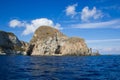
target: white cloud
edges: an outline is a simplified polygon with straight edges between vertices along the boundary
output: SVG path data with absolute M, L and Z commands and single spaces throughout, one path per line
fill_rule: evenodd
M 99 51 L 103 52 L 120 52 L 120 48 L 115 48 L 107 47 L 109 48 L 104 48 Z
M 85 29 L 90 28 L 120 28 L 120 19 L 116 19 L 118 20 L 114 20 L 103 22 L 94 23 L 90 23 L 76 24 L 71 24 L 71 27 L 74 28 L 87 28 Z
M 49 26 L 53 26 L 54 24 L 52 23 L 54 22 L 46 18 L 39 18 L 41 19 L 36 19 L 31 21 L 31 23 L 27 23 L 25 27 L 27 28 L 23 31 L 23 35 L 27 35 L 31 33 L 35 33 L 33 32 L 39 27 L 45 25 Z
M 22 22 L 16 19 L 13 19 L 15 20 L 11 20 L 9 23 L 9 26 L 15 28 L 15 27 L 19 27 L 24 26 L 24 22 Z
M 120 52 L 120 39 L 105 39 L 101 40 L 86 40 L 86 42 L 89 46 L 90 47 L 94 50 L 100 50 L 98 51 L 102 54 L 114 54 L 112 53 L 119 54 Z
M 30 21 L 30 23 L 25 22 L 27 23 L 25 23 L 16 19 L 15 20 L 11 20 L 9 26 L 11 27 L 15 27 L 13 28 L 18 27 L 24 26 L 25 28 L 25 29 L 22 34 L 23 35 L 27 35 L 31 33 L 35 33 L 34 32 L 38 27 L 43 26 L 49 26 L 59 29 L 63 29 L 59 26 L 62 26 L 58 23 L 54 24 L 52 20 L 45 18 L 38 18 L 40 19 L 35 19 Z
M 104 55 L 108 54 L 106 55 L 115 54 L 119 54 L 120 56 L 120 47 L 106 47 L 102 48 L 103 47 L 99 48 L 92 48 L 94 53 L 97 49 L 98 50 L 100 54 Z
M 88 22 L 92 19 L 96 20 L 97 19 L 101 18 L 103 16 L 101 11 L 96 9 L 96 7 L 92 7 L 94 8 L 90 10 L 89 7 L 87 7 L 87 6 L 83 8 L 81 14 L 81 20 L 85 22 Z
M 75 17 L 73 16 L 76 15 L 77 12 L 76 11 L 77 4 L 72 4 L 74 5 L 69 5 L 66 9 L 65 11 L 67 16 Z
M 94 43 L 107 42 L 114 42 L 119 41 L 120 43 L 120 39 L 104 39 L 102 40 L 86 40 L 87 43 Z
M 87 6 L 82 9 L 82 10 L 77 12 L 76 9 L 76 7 L 79 5 L 77 4 L 72 4 L 74 5 L 69 5 L 68 8 L 67 6 L 65 11 L 67 16 L 69 16 L 73 18 L 80 18 L 82 22 L 90 22 L 91 20 L 95 20 L 99 19 L 103 17 L 103 14 L 101 10 L 99 10 L 95 7 L 94 7 L 91 9 Z M 74 17 L 75 16 L 77 17 Z
M 106 47 L 104 48 L 98 48 L 95 50 L 99 50 L 100 54 L 104 54 L 102 55 L 109 54 L 119 54 L 120 56 L 120 47 Z

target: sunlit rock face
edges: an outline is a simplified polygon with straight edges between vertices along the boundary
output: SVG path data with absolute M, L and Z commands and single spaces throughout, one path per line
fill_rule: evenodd
M 65 43 L 66 38 L 67 39 L 69 38 L 63 34 L 56 29 L 48 26 L 44 26 L 40 27 L 36 30 L 32 39 L 30 42 L 31 45 L 30 46 L 28 52 L 28 54 L 35 55 L 56 55 L 57 54 L 56 50 L 58 47 L 58 45 L 61 45 L 64 41 Z
M 52 27 L 46 26 L 42 26 L 38 28 L 35 32 L 32 39 L 31 39 L 27 54 L 30 55 L 61 55 L 59 56 L 64 55 L 92 55 L 92 53 L 90 53 L 90 52 L 84 40 L 85 39 L 74 37 L 70 38 L 65 35 L 58 30 Z
M 23 42 L 25 41 L 20 41 L 14 34 L 10 32 L 0 31 L 0 54 L 10 55 L 19 54 L 24 54 L 25 56 L 26 53 L 27 48 L 26 50 L 28 43 Z
M 89 50 L 85 42 L 84 43 L 84 39 L 75 37 L 74 37 L 67 39 L 63 45 L 61 46 L 60 53 L 62 53 L 62 55 L 80 55 L 78 56 L 83 55 L 90 55 Z

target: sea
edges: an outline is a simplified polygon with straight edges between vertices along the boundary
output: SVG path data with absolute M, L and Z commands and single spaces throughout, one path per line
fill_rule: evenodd
M 20 56 L 0 56 L 0 80 L 120 80 L 120 57 L 119 55 L 97 56 L 22 56 L 18 55 Z

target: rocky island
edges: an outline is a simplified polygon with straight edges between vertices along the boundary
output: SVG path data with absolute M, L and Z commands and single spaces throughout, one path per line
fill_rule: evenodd
M 9 32 L 0 31 L 0 54 L 11 55 L 15 55 L 19 54 L 26 55 L 33 55 L 50 56 L 55 56 L 53 55 L 57 56 L 72 55 L 80 56 L 95 55 L 99 55 L 99 53 L 98 52 L 94 53 L 93 54 L 92 49 L 89 49 L 86 44 L 84 39 L 76 37 L 68 37 L 62 33 L 58 30 L 52 27 L 48 26 L 42 26 L 38 28 L 35 32 L 30 42 L 29 43 L 22 41 L 19 40 L 13 33 Z

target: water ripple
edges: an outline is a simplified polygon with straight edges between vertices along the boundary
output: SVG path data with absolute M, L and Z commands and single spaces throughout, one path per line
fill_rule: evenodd
M 41 56 L 43 57 L 37 56 L 0 56 L 0 80 L 120 80 L 120 56 L 83 56 L 79 57 L 75 56 L 65 56 L 61 57 L 57 56 Z

